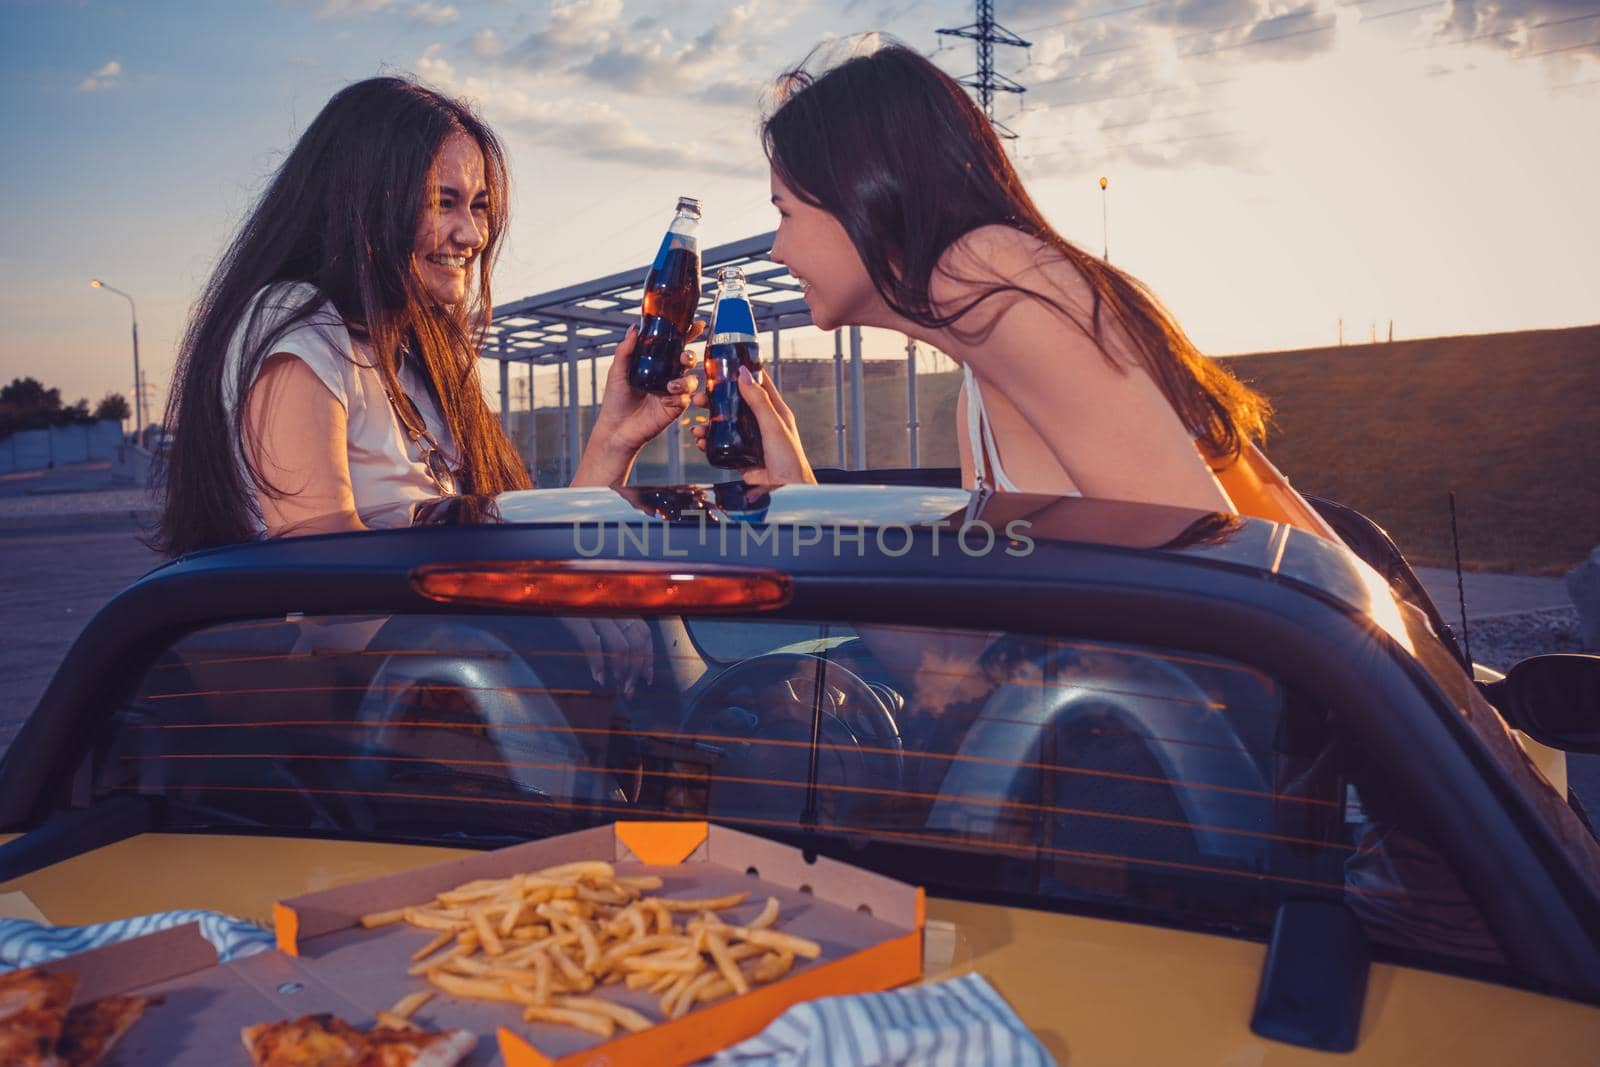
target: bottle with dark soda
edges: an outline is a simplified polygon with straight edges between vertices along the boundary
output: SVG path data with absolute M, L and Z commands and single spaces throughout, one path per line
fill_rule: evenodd
M 748 368 L 753 377 L 760 375 L 761 365 L 754 317 L 742 270 L 730 266 L 719 271 L 719 284 L 713 309 L 711 332 L 705 363 L 709 415 L 706 439 L 706 453 L 708 464 L 721 469 L 741 469 L 760 466 L 764 458 L 757 419 L 739 392 L 738 374 L 741 367 Z
M 674 217 L 645 280 L 638 343 L 629 376 L 630 384 L 637 390 L 666 396 L 669 383 L 682 374 L 680 358 L 701 296 L 701 256 L 696 232 L 701 214 L 699 200 L 680 196 Z

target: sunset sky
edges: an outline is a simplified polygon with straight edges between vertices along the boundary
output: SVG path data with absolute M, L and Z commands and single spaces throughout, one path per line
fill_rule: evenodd
M 333 92 L 354 79 L 400 70 L 475 101 L 511 151 L 512 225 L 495 283 L 501 303 L 643 263 L 650 257 L 680 193 L 704 198 L 708 245 L 774 228 L 756 130 L 763 86 L 825 37 L 881 30 L 927 53 L 957 77 L 974 70 L 972 42 L 937 38 L 933 30 L 972 22 L 972 5 L 956 2 L 748 0 L 742 4 L 587 0 L 553 4 L 499 0 L 283 0 L 255 3 L 8 0 L 0 11 L 5 259 L 0 264 L 0 378 L 34 375 L 72 400 L 131 390 L 127 303 L 87 285 L 98 276 L 137 299 L 145 374 L 164 400 L 179 331 L 221 248 L 300 131 Z M 998 69 L 1030 90 L 1000 97 L 995 115 L 1019 134 L 1014 155 L 1040 206 L 1068 238 L 1097 253 L 1103 243 L 1100 175 L 1107 175 L 1110 257 L 1154 287 L 1205 351 L 1220 354 L 1333 343 L 1341 317 L 1347 341 L 1394 329 L 1398 338 L 1600 322 L 1600 3 L 1595 0 L 1311 0 L 999 0 L 996 16 L 1033 47 L 997 49 Z

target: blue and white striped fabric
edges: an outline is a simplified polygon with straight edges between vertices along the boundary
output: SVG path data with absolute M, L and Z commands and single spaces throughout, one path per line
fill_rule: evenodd
M 54 927 L 23 919 L 0 919 L 0 973 L 45 963 L 80 952 L 190 923 L 198 923 L 201 934 L 214 946 L 221 961 L 244 957 L 273 947 L 275 940 L 273 933 L 243 920 L 206 910 L 180 910 L 77 927 Z
M 881 993 L 826 998 L 794 1005 L 757 1036 L 721 1052 L 705 1063 L 719 1067 L 956 1067 L 999 1065 L 1010 1067 L 1054 1067 L 1054 1060 L 986 979 L 975 973 L 944 982 Z

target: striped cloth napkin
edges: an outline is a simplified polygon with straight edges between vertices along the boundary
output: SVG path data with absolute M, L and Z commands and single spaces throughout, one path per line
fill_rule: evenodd
M 702 1064 L 712 1067 L 959 1067 L 1002 1064 L 1012 1067 L 1055 1067 L 1053 1059 L 1004 1000 L 982 976 L 972 973 L 952 980 L 881 993 L 831 997 L 794 1005 L 755 1037 L 720 1052 Z
M 66 956 L 190 923 L 198 923 L 201 934 L 214 946 L 221 961 L 244 957 L 274 946 L 274 934 L 248 922 L 216 912 L 190 909 L 173 911 L 76 927 L 55 927 L 25 919 L 0 919 L 0 973 L 50 962 Z

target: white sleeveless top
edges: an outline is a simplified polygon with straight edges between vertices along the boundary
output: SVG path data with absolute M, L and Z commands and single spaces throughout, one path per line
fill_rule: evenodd
M 324 300 L 313 312 L 272 345 L 268 354 L 287 353 L 304 361 L 346 411 L 348 463 L 356 508 L 367 525 L 407 525 L 413 508 L 404 505 L 438 498 L 439 491 L 390 403 L 368 345 L 352 338 L 333 305 Z M 222 380 L 224 406 L 231 422 L 238 423 L 237 374 L 247 346 L 244 332 L 257 305 L 263 309 L 253 337 L 261 338 L 286 319 L 295 307 L 321 294 L 308 283 L 282 283 L 266 288 L 253 299 L 229 343 Z M 459 452 L 421 376 L 408 364 L 401 367 L 398 377 L 453 469 L 459 462 Z M 247 484 L 251 481 L 241 453 L 237 456 Z M 257 533 L 265 531 L 257 517 Z
M 983 405 L 981 389 L 970 365 L 963 365 L 964 381 L 967 397 L 966 420 L 977 490 L 1021 491 L 1006 474 L 1000 460 L 996 439 Z M 1082 495 L 1080 491 L 1075 490 L 1061 495 L 1078 497 Z

